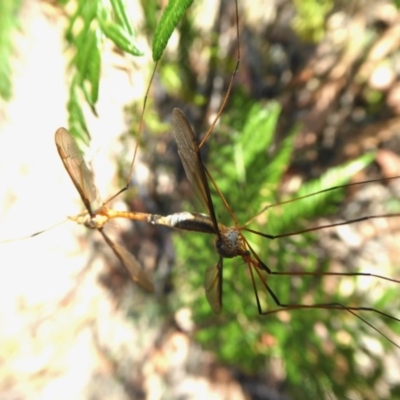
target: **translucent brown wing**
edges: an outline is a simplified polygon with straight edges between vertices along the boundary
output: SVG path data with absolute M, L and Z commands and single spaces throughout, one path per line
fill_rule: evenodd
M 207 269 L 205 275 L 204 286 L 207 299 L 213 311 L 217 314 L 221 313 L 222 305 L 222 275 L 223 259 L 224 258 L 220 257 L 218 263 Z
M 103 230 L 99 230 L 108 244 L 129 273 L 133 281 L 141 287 L 149 292 L 154 292 L 154 285 L 150 281 L 139 263 L 134 256 L 121 246 L 111 241 L 111 239 L 107 236 Z
M 186 175 L 196 195 L 207 210 L 214 224 L 215 231 L 220 237 L 218 226 L 212 201 L 209 187 L 199 149 L 194 133 L 189 123 L 184 115 L 178 108 L 173 109 L 172 122 L 173 132 L 178 148 L 178 152 L 185 170 Z
M 58 152 L 68 173 L 80 195 L 84 204 L 91 215 L 96 209 L 100 208 L 102 204 L 96 187 L 95 186 L 92 172 L 88 168 L 78 147 L 75 141 L 70 134 L 65 128 L 59 128 L 55 134 L 55 140 Z

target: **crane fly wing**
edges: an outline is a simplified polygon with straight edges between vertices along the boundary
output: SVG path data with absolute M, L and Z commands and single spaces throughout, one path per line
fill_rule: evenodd
M 220 236 L 218 225 L 212 201 L 209 187 L 199 149 L 194 133 L 189 123 L 184 115 L 179 109 L 175 108 L 172 115 L 172 122 L 173 132 L 178 149 L 178 152 L 182 162 L 187 177 L 196 195 L 205 207 L 207 210 L 213 222 L 216 233 Z
M 184 115 L 178 108 L 173 109 L 172 122 L 173 132 L 178 148 L 178 152 L 185 170 L 186 175 L 196 195 L 207 209 L 213 224 L 215 232 L 221 241 L 221 234 L 216 217 L 213 205 L 210 191 L 206 175 L 206 171 L 202 160 L 198 144 L 193 131 L 189 123 Z M 220 257 L 218 263 L 206 270 L 204 284 L 207 299 L 213 311 L 217 314 L 221 313 L 222 305 L 222 276 L 223 258 Z
M 223 259 L 224 258 L 220 257 L 218 263 L 207 269 L 205 275 L 204 286 L 207 299 L 213 311 L 217 314 L 221 313 L 222 305 L 222 275 Z
M 209 205 L 207 199 L 206 191 L 207 181 L 203 182 L 202 165 L 199 164 L 199 160 L 197 155 L 198 151 L 198 147 L 193 130 L 182 112 L 178 109 L 174 109 L 173 114 L 172 123 L 174 136 L 178 147 L 178 152 L 185 170 L 186 175 L 196 195 L 208 211 L 209 209 Z
M 150 281 L 139 263 L 134 256 L 123 247 L 115 243 L 107 236 L 103 230 L 100 231 L 108 245 L 109 245 L 117 257 L 128 271 L 133 281 L 139 285 L 142 288 L 149 292 L 154 292 L 154 285 Z
M 90 214 L 102 205 L 97 189 L 95 186 L 92 172 L 90 171 L 85 162 L 81 152 L 71 134 L 65 128 L 59 128 L 55 134 L 55 140 L 58 152 L 67 171 L 82 199 L 82 200 Z

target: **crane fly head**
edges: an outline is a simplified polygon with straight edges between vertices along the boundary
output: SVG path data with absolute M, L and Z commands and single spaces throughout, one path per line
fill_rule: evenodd
M 87 212 L 82 213 L 77 216 L 69 217 L 69 219 L 81 224 L 90 229 L 101 229 L 104 225 L 109 219 L 108 210 L 110 209 L 104 204 L 100 209 L 96 210 L 95 214 L 91 215 Z

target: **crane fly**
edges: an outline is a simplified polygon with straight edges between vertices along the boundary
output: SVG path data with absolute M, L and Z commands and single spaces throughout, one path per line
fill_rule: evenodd
M 188 179 L 194 191 L 208 214 L 184 212 L 163 216 L 151 214 L 110 210 L 107 204 L 122 192 L 128 189 L 136 156 L 137 147 L 136 145 L 126 185 L 106 202 L 102 203 L 93 179 L 93 175 L 87 166 L 77 145 L 67 130 L 63 128 L 58 129 L 55 136 L 57 148 L 65 167 L 81 197 L 87 211 L 69 219 L 84 225 L 89 228 L 98 230 L 136 283 L 148 291 L 153 291 L 154 287 L 145 274 L 137 260 L 125 249 L 111 240 L 104 231 L 103 227 L 112 218 L 126 218 L 188 231 L 193 231 L 216 235 L 215 244 L 219 258 L 217 263 L 206 270 L 204 285 L 207 299 L 213 311 L 220 314 L 222 307 L 223 258 L 241 257 L 248 267 L 254 290 L 259 313 L 265 315 L 275 312 L 262 310 L 255 283 L 257 274 L 263 286 L 278 306 L 288 309 L 303 308 L 329 308 L 344 309 L 350 312 L 360 310 L 372 311 L 393 318 L 373 308 L 352 308 L 337 304 L 318 305 L 282 304 L 267 283 L 263 273 L 275 275 L 329 275 L 370 276 L 394 282 L 399 281 L 378 275 L 365 273 L 356 273 L 278 272 L 272 271 L 260 259 L 242 233 L 245 230 L 271 239 L 275 239 L 376 217 L 364 217 L 350 221 L 273 236 L 247 228 L 247 224 L 240 226 L 235 216 L 204 165 L 199 151 L 211 133 L 225 106 L 231 90 L 233 81 L 240 64 L 240 47 L 238 42 L 238 59 L 225 97 L 215 119 L 200 144 L 197 143 L 193 130 L 183 113 L 176 108 L 173 112 L 172 126 L 179 152 Z M 227 227 L 217 221 L 208 183 L 209 178 L 212 182 L 234 222 L 234 227 Z M 140 137 L 147 96 L 154 74 L 155 68 L 144 100 L 138 134 L 138 142 Z M 237 34 L 239 38 L 237 5 L 235 1 Z M 377 217 L 388 217 L 394 215 L 382 215 Z M 333 190 L 339 187 L 325 189 Z M 266 208 L 259 212 L 265 212 Z
M 194 132 L 183 113 L 176 109 L 173 111 L 172 122 L 173 130 L 182 162 L 188 179 L 207 214 L 191 213 L 178 213 L 164 217 L 147 215 L 142 220 L 138 213 L 132 213 L 133 217 L 113 211 L 93 199 L 98 199 L 92 179 L 86 180 L 86 175 L 92 176 L 86 172 L 82 162 L 78 163 L 78 168 L 81 172 L 77 174 L 79 178 L 78 182 L 90 183 L 82 185 L 88 193 L 84 197 L 80 191 L 81 197 L 88 211 L 86 214 L 76 217 L 75 221 L 85 224 L 91 228 L 98 229 L 121 261 L 128 269 L 122 253 L 127 257 L 132 257 L 129 253 L 125 254 L 123 248 L 117 248 L 117 253 L 102 229 L 104 225 L 109 219 L 116 217 L 129 218 L 191 231 L 195 231 L 215 235 L 215 246 L 218 257 L 217 262 L 206 269 L 204 281 L 204 285 L 207 301 L 215 313 L 220 313 L 223 305 L 223 268 L 224 258 L 240 257 L 246 265 L 251 280 L 259 314 L 266 315 L 284 310 L 307 309 L 322 309 L 346 311 L 358 318 L 393 344 L 398 347 L 389 337 L 359 315 L 359 311 L 366 311 L 399 322 L 398 319 L 376 308 L 368 307 L 354 307 L 345 305 L 341 303 L 331 303 L 323 304 L 319 301 L 314 299 L 314 304 L 299 300 L 297 305 L 290 302 L 281 302 L 272 289 L 268 280 L 268 275 L 289 276 L 302 276 L 306 275 L 317 276 L 331 275 L 336 276 L 367 276 L 398 283 L 399 281 L 374 274 L 365 273 L 305 272 L 273 272 L 258 255 L 244 235 L 246 231 L 260 235 L 268 239 L 275 239 L 316 230 L 341 224 L 334 224 L 273 236 L 247 228 L 248 223 L 240 225 L 224 197 L 219 190 L 204 164 L 199 150 L 206 141 L 223 110 L 231 89 L 233 80 L 240 61 L 240 54 L 238 50 L 238 62 L 230 83 L 227 95 L 203 141 L 199 145 L 195 137 Z M 218 221 L 210 191 L 209 180 L 211 182 L 234 221 L 234 227 L 225 226 Z M 260 290 L 271 297 L 277 306 L 276 310 L 265 310 L 262 306 L 259 296 Z M 372 216 L 357 219 L 343 223 L 355 222 L 376 217 Z M 66 166 L 76 187 L 79 192 L 79 186 Z M 134 155 L 128 179 L 129 183 L 135 156 Z M 90 193 L 94 194 L 91 200 Z

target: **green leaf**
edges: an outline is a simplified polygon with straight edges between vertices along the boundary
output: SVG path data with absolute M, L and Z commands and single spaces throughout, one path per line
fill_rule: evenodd
M 70 132 L 74 138 L 82 140 L 85 144 L 88 144 L 90 138 L 90 134 L 85 121 L 84 114 L 81 107 L 81 103 L 79 99 L 79 87 L 76 77 L 70 88 L 70 96 L 68 102 L 67 107 L 69 114 L 69 128 Z
M 100 33 L 98 29 L 88 29 L 84 35 L 85 39 L 83 42 L 84 44 L 80 51 L 77 54 L 73 61 L 77 69 L 77 83 L 81 88 L 87 101 L 93 110 L 98 99 L 101 68 L 101 56 Z
M 112 21 L 107 18 L 107 13 L 104 8 L 98 13 L 98 21 L 101 29 L 105 36 L 114 42 L 116 46 L 117 46 L 124 51 L 135 56 L 140 56 L 144 54 L 135 44 L 135 35 L 124 29 L 124 27 Z
M 17 26 L 17 15 L 21 5 L 21 1 L 9 0 L 1 0 L 0 3 L 0 77 L 0 95 L 3 99 L 8 100 L 12 97 L 12 69 L 10 62 L 13 51 L 12 33 Z
M 161 57 L 164 50 L 173 31 L 179 22 L 182 18 L 187 9 L 190 7 L 194 0 L 170 0 L 168 4 L 163 13 L 155 32 L 152 46 L 153 58 L 154 61 L 158 61 Z
M 117 19 L 120 25 L 128 32 L 129 36 L 135 38 L 135 32 L 132 27 L 125 9 L 125 5 L 123 1 L 121 0 L 111 0 L 111 3 Z

